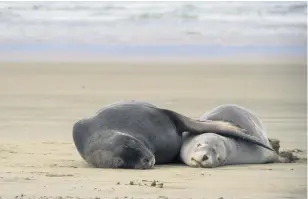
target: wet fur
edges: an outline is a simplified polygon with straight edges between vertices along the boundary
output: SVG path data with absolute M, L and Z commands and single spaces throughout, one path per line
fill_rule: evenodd
M 79 153 L 87 163 L 95 167 L 106 168 L 143 168 L 145 169 L 152 168 L 155 162 L 157 164 L 170 163 L 177 155 L 181 145 L 181 137 L 177 132 L 173 124 L 166 115 L 153 106 L 139 102 L 122 102 L 114 105 L 109 106 L 98 112 L 95 116 L 77 121 L 74 125 L 73 130 L 73 137 L 75 145 Z M 154 163 L 150 166 L 142 165 L 144 159 L 150 159 L 154 158 L 154 160 L 149 160 Z

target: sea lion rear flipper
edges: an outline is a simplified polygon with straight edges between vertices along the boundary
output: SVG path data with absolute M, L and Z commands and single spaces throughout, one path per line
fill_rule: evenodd
M 268 138 L 270 144 L 277 154 L 279 154 L 280 146 L 280 141 L 277 139 L 272 138 Z
M 210 132 L 218 134 L 223 136 L 230 137 L 238 139 L 241 139 L 254 144 L 261 146 L 270 150 L 273 151 L 272 147 L 267 146 L 260 141 L 256 138 L 246 133 L 245 134 L 246 130 L 239 127 L 231 123 L 222 121 L 211 121 L 213 120 L 200 121 L 194 120 L 181 114 L 175 112 L 167 109 L 159 109 L 162 111 L 170 118 L 175 125 L 177 129 L 177 131 L 181 133 L 187 131 L 191 133 L 198 134 L 200 134 Z

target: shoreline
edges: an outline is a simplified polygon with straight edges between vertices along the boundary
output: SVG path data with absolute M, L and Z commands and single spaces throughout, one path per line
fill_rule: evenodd
M 136 44 L 132 45 L 120 44 L 116 45 L 90 44 L 80 44 L 76 43 L 70 44 L 44 43 L 32 44 L 9 43 L 7 44 L 0 44 L 0 62 L 29 62 L 33 61 L 44 62 L 57 62 L 61 61 L 68 62 L 76 61 L 81 62 L 127 61 L 138 62 L 174 62 L 179 61 L 192 62 L 234 62 L 238 61 L 253 62 L 285 62 L 295 61 L 306 62 L 307 56 L 307 45 L 283 45 L 279 46 L 271 45 L 216 45 L 194 44 L 166 44 L 140 45 Z
M 182 65 L 187 64 L 200 64 L 219 65 L 224 64 L 235 65 L 233 64 L 242 65 L 274 64 L 290 65 L 294 64 L 299 65 L 307 65 L 307 55 L 293 55 L 287 54 L 277 55 L 243 54 L 211 57 L 207 56 L 144 56 L 140 55 L 136 56 L 129 56 L 113 55 L 113 56 L 101 54 L 81 53 L 73 53 L 69 52 L 59 53 L 55 52 L 51 53 L 47 53 L 37 52 L 33 53 L 11 52 L 0 53 L 0 65 L 8 63 L 18 63 L 22 64 L 33 63 L 59 63 L 82 64 L 89 63 L 94 64 L 99 63 L 106 64 L 111 63 L 115 63 L 124 64 L 122 63 L 141 64 L 155 63 L 162 64 L 180 64 Z

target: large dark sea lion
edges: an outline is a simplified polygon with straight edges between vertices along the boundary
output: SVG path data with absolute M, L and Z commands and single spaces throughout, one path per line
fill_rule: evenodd
M 82 119 L 76 122 L 73 127 L 73 140 L 78 151 L 84 160 L 95 167 L 102 168 L 118 168 L 147 169 L 151 168 L 156 164 L 163 164 L 170 163 L 175 160 L 180 150 L 182 142 L 182 132 L 188 131 L 194 134 L 199 134 L 207 132 L 212 132 L 221 135 L 235 137 L 253 143 L 267 147 L 258 140 L 253 137 L 246 134 L 244 130 L 227 122 L 215 121 L 207 121 L 199 122 L 170 110 L 159 108 L 149 103 L 131 100 L 133 101 L 123 101 L 106 106 L 95 115 L 91 117 Z

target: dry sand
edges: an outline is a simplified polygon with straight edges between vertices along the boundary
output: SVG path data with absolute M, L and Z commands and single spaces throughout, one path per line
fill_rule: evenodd
M 199 169 L 176 165 L 157 166 L 152 170 L 127 170 L 95 169 L 87 166 L 76 151 L 72 141 L 72 126 L 75 121 L 83 117 L 92 115 L 106 104 L 125 99 L 146 100 L 159 106 L 169 108 L 195 118 L 212 108 L 223 103 L 237 103 L 254 111 L 265 123 L 269 136 L 280 139 L 282 147 L 286 149 L 298 148 L 304 151 L 302 155 L 307 155 L 306 108 L 306 62 L 288 62 L 236 64 L 197 62 L 147 64 L 142 62 L 129 64 L 108 62 L 75 64 L 63 63 L 0 63 L 0 123 L 1 127 L 0 138 L 0 197 L 5 198 L 38 198 L 42 197 L 85 198 L 97 197 L 104 198 L 221 198 L 227 199 L 248 198 L 265 199 L 284 198 L 306 198 L 307 184 L 306 162 L 291 164 L 273 164 L 228 166 L 212 169 Z M 153 179 L 163 183 L 163 188 L 150 186 Z M 131 180 L 133 185 L 129 185 Z

